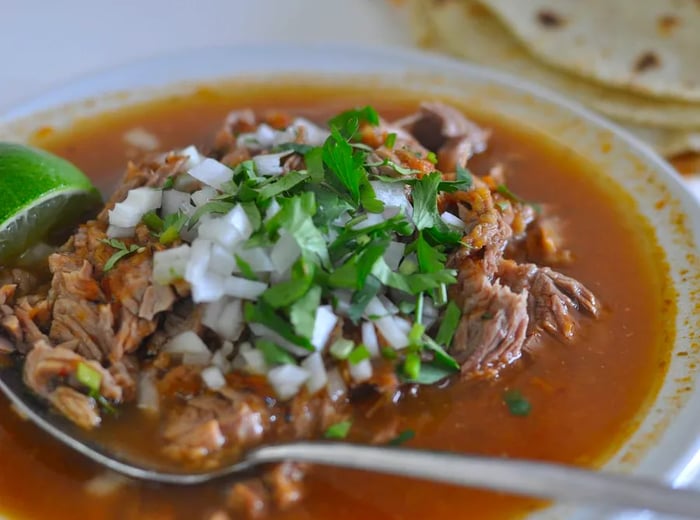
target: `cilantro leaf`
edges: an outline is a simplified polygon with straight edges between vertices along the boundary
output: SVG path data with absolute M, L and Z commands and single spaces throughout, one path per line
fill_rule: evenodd
M 354 292 L 351 298 L 351 304 L 348 312 L 348 316 L 355 324 L 360 319 L 369 303 L 378 293 L 382 285 L 379 279 L 372 275 L 368 275 L 365 280 L 361 289 Z
M 456 174 L 457 182 L 461 184 L 461 189 L 465 190 L 470 188 L 473 184 L 473 176 L 469 170 L 458 164 L 456 168 Z
M 409 441 L 415 437 L 415 431 L 408 429 L 401 432 L 394 438 L 390 440 L 387 444 L 391 446 L 398 446 L 403 444 L 408 441 Z
M 297 171 L 293 171 L 279 177 L 274 177 L 257 188 L 255 188 L 259 195 L 259 200 L 266 200 L 288 191 L 303 183 L 311 178 L 308 173 Z
M 531 403 L 517 390 L 509 390 L 504 394 L 503 399 L 504 403 L 506 404 L 511 415 L 518 416 L 528 416 L 531 410 Z
M 364 153 L 360 152 L 355 153 L 350 145 L 341 134 L 337 127 L 331 127 L 331 135 L 324 144 L 323 149 L 323 160 L 326 165 L 345 189 L 356 206 L 360 204 L 360 187 L 363 174 L 367 176 L 363 166 L 364 162 Z
M 107 272 L 114 268 L 117 262 L 123 258 L 137 252 L 143 252 L 145 248 L 133 243 L 129 247 L 121 241 L 116 239 L 102 239 L 101 242 L 106 244 L 117 250 L 107 261 L 103 267 L 103 271 Z
M 364 107 L 348 110 L 339 114 L 328 121 L 328 126 L 331 128 L 335 127 L 340 129 L 347 128 L 349 120 L 354 119 L 360 122 L 365 122 L 373 126 L 379 126 L 379 115 L 373 107 L 369 106 Z
M 399 371 L 399 377 L 402 382 L 415 383 L 425 385 L 431 385 L 445 379 L 455 372 L 452 370 L 446 369 L 433 362 L 431 363 L 422 363 L 419 372 L 415 378 L 408 377 L 403 371 Z
M 330 439 L 344 439 L 347 435 L 353 423 L 349 420 L 345 420 L 334 424 L 329 427 L 324 433 L 324 437 Z
M 320 304 L 322 290 L 320 286 L 314 286 L 302 297 L 292 304 L 289 310 L 290 320 L 296 334 L 306 338 L 311 338 L 313 332 L 315 321 L 315 316 L 316 310 Z
M 256 348 L 262 352 L 265 362 L 269 365 L 278 365 L 291 364 L 296 365 L 296 360 L 291 354 L 271 341 L 266 339 L 257 339 L 255 343 Z
M 271 329 L 285 339 L 292 343 L 310 351 L 314 350 L 308 338 L 297 335 L 288 321 L 276 313 L 274 309 L 263 300 L 258 300 L 258 303 L 245 302 L 244 313 L 246 321 L 250 323 L 259 323 Z
M 443 345 L 448 348 L 449 347 L 460 320 L 462 313 L 458 306 L 452 301 L 450 301 L 447 306 L 443 315 L 435 340 L 439 345 Z

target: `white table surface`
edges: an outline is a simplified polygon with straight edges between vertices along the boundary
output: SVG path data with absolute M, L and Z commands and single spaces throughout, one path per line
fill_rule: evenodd
M 405 20 L 383 0 L 0 0 L 0 111 L 22 101 L 82 75 L 150 56 L 179 50 L 257 41 L 315 41 L 360 42 L 366 44 L 412 46 L 413 42 Z M 692 182 L 694 191 L 700 198 L 700 180 Z

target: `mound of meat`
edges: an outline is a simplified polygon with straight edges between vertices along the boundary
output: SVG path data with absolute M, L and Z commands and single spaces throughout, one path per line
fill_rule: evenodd
M 160 416 L 165 456 L 191 463 L 208 466 L 262 443 L 321 437 L 328 428 L 358 413 L 374 413 L 379 406 L 390 406 L 402 396 L 402 382 L 389 360 L 374 358 L 371 379 L 355 382 L 345 367 L 325 356 L 330 382 L 324 390 L 314 393 L 304 390 L 288 400 L 276 398 L 265 377 L 235 370 L 239 345 L 225 342 L 206 324 L 205 307 L 192 301 L 190 286 L 181 280 L 163 286 L 153 281 L 153 258 L 156 253 L 182 244 L 181 239 L 164 245 L 144 223 L 138 225 L 130 242 L 140 249 L 106 269 L 115 251 L 108 241 L 109 211 L 133 189 L 144 186 L 158 187 L 188 169 L 188 156 L 173 151 L 130 164 L 121 185 L 95 220 L 83 223 L 65 244 L 48 258 L 50 280 L 44 285 L 20 270 L 4 271 L 0 291 L 0 351 L 23 354 L 25 384 L 69 419 L 85 429 L 100 426 L 108 407 L 134 402 Z M 448 256 L 447 265 L 457 271 L 457 283 L 450 286 L 449 295 L 462 312 L 449 353 L 459 362 L 463 378 L 494 377 L 509 364 L 537 348 L 540 338 L 546 333 L 566 343 L 576 336 L 582 315 L 597 316 L 600 306 L 594 295 L 579 282 L 554 270 L 553 266 L 570 258 L 555 232 L 555 222 L 501 188 L 506 182 L 499 168 L 473 178 L 470 188 L 440 194 L 439 212 L 448 212 L 464 222 L 462 245 Z M 418 176 L 438 170 L 449 180 L 475 155 L 485 151 L 489 134 L 454 109 L 439 103 L 425 103 L 417 113 L 398 121 L 360 126 L 361 141 L 370 148 L 373 172 L 396 176 L 391 164 L 411 169 Z M 264 479 L 234 485 L 229 502 L 231 507 L 257 516 L 272 507 L 285 507 L 300 498 L 302 467 L 285 463 L 267 473 Z M 209 156 L 231 167 L 270 150 L 242 142 L 240 135 L 257 133 L 262 124 L 279 131 L 289 127 L 292 118 L 278 114 L 260 117 L 248 110 L 230 113 Z M 213 389 L 204 384 L 203 368 L 163 349 L 168 342 L 184 332 L 194 332 L 227 366 L 224 385 Z M 88 393 L 75 374 L 83 363 L 100 375 L 98 393 Z M 294 150 L 279 159 L 283 172 L 305 169 L 303 153 Z M 382 425 L 367 442 L 385 442 L 398 434 L 396 423 Z M 298 146 L 309 142 L 311 130 L 299 127 L 291 137 Z M 192 178 L 185 191 L 201 190 L 202 184 Z M 516 261 L 523 258 L 546 261 L 550 266 Z M 387 146 L 387 135 L 394 134 L 395 142 Z

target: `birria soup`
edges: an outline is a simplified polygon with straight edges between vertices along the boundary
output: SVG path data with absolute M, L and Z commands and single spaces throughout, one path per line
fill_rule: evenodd
M 664 375 L 668 350 L 662 260 L 631 199 L 578 156 L 535 133 L 451 101 L 390 91 L 341 88 L 228 85 L 152 102 L 78 123 L 68 132 L 42 128 L 33 142 L 77 164 L 101 188 L 106 204 L 92 219 L 70 228 L 48 257 L 30 269 L 10 264 L 0 270 L 0 345 L 6 359 L 22 371 L 27 390 L 88 435 L 159 466 L 198 471 L 232 462 L 257 445 L 311 439 L 404 446 L 553 461 L 596 467 L 632 433 Z M 112 475 L 58 444 L 16 415 L 2 400 L 0 436 L 0 508 L 12 518 L 96 519 L 349 519 L 500 518 L 521 516 L 542 506 L 542 502 L 396 477 L 287 462 L 230 480 L 192 487 L 154 486 Z

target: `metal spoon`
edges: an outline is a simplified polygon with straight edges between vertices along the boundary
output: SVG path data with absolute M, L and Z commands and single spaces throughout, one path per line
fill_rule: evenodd
M 700 492 L 672 488 L 652 481 L 634 477 L 600 473 L 558 464 L 394 447 L 356 445 L 347 443 L 321 442 L 303 442 L 265 446 L 249 451 L 244 458 L 235 464 L 200 473 L 182 473 L 158 470 L 136 461 L 126 459 L 82 436 L 80 430 L 58 415 L 49 411 L 45 405 L 29 393 L 23 383 L 19 371 L 13 367 L 1 367 L 0 372 L 0 389 L 10 400 L 19 412 L 62 443 L 98 463 L 114 471 L 136 479 L 166 484 L 185 485 L 199 484 L 244 472 L 259 465 L 290 460 L 379 472 L 547 499 L 610 506 L 621 509 L 636 509 L 649 510 L 700 519 Z

